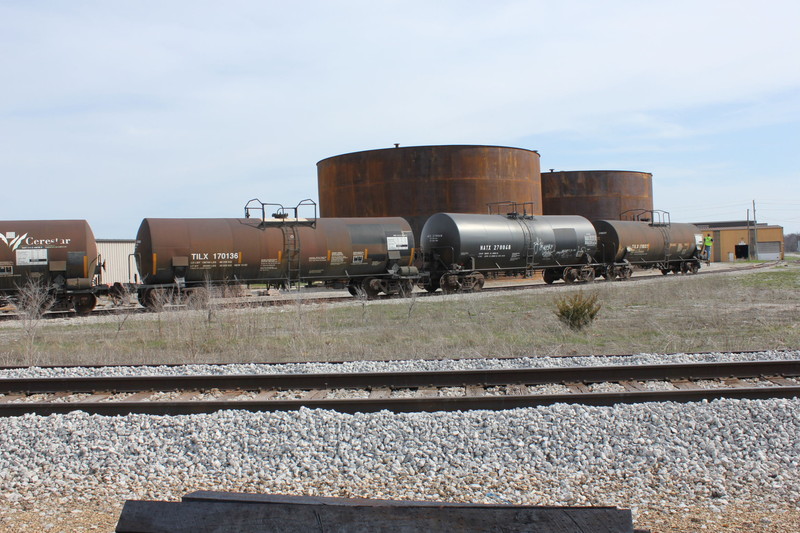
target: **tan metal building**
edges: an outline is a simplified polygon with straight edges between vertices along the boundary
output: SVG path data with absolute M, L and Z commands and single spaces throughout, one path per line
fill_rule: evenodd
M 695 223 L 702 232 L 704 237 L 711 236 L 713 240 L 711 262 L 724 262 L 740 260 L 784 260 L 784 236 L 783 227 L 764 223 L 759 223 L 754 226 L 752 222 L 744 221 L 724 221 L 720 222 L 711 222 Z
M 133 254 L 135 249 L 136 241 L 132 239 L 97 239 L 97 248 L 105 267 L 101 268 L 100 283 L 111 284 L 116 282 L 123 283 L 133 283 L 140 280 Z

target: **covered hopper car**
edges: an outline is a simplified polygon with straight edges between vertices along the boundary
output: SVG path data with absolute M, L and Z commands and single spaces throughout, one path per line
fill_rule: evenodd
M 96 304 L 95 276 L 99 274 L 100 260 L 94 235 L 86 220 L 39 220 L 35 221 L 0 221 L 0 297 L 19 304 L 21 300 L 27 300 L 27 304 L 62 310 L 74 309 L 78 315 L 89 314 Z
M 207 219 L 144 219 L 138 231 L 135 255 L 142 282 L 138 299 L 146 306 L 153 306 L 156 298 L 163 296 L 164 292 L 179 289 L 189 292 L 199 291 L 209 283 L 261 283 L 269 285 L 321 282 L 330 287 L 347 288 L 354 295 L 361 293 L 371 298 L 382 292 L 388 294 L 411 292 L 417 277 L 417 270 L 412 264 L 415 252 L 415 242 L 409 225 L 403 218 L 298 218 L 296 208 L 287 209 L 280 207 L 271 218 L 266 216 L 265 204 L 256 201 L 256 207 L 246 207 L 246 216 L 254 209 L 262 215 L 258 217 Z

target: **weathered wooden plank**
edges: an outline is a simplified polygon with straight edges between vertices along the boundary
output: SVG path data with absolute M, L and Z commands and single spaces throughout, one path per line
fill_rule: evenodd
M 670 380 L 670 382 L 676 389 L 691 390 L 698 390 L 703 388 L 694 381 L 683 379 L 679 380 Z
M 0 403 L 13 403 L 23 399 L 27 398 L 27 394 L 17 393 L 10 394 L 0 395 Z
M 795 386 L 798 384 L 793 381 L 784 377 L 780 376 L 768 376 L 764 378 L 773 383 L 777 385 L 784 386 Z
M 724 378 L 722 381 L 727 385 L 731 387 L 738 388 L 743 388 L 750 387 L 750 385 L 742 381 L 738 378 L 734 377 Z
M 260 390 L 252 399 L 252 401 L 265 401 L 270 400 L 277 396 L 279 391 L 274 389 L 269 389 L 267 390 Z
M 140 391 L 126 397 L 124 401 L 128 402 L 132 402 L 145 401 L 146 400 L 155 394 L 154 391 Z
M 317 389 L 313 390 L 306 391 L 303 395 L 303 400 L 316 400 L 321 399 L 327 397 L 329 391 L 325 389 Z
M 467 385 L 465 393 L 466 396 L 475 397 L 480 397 L 485 395 L 486 393 L 485 387 L 482 385 Z
M 328 533 L 368 533 L 378 532 L 407 533 L 424 531 L 433 533 L 459 531 L 467 533 L 489 531 L 550 533 L 585 532 L 610 533 L 633 533 L 633 528 L 630 510 L 605 507 L 597 508 L 568 508 L 501 505 L 453 504 L 435 502 L 400 502 L 380 500 L 360 500 L 214 493 L 186 495 L 183 502 L 126 501 L 116 529 L 117 533 L 173 533 L 194 532 L 198 533 L 269 532 L 297 533 L 311 531 L 324 531 Z
M 585 383 L 579 382 L 569 382 L 564 384 L 572 393 L 590 393 L 591 391 L 589 387 Z
M 81 402 L 89 403 L 94 402 L 107 401 L 113 393 L 106 391 L 99 391 L 101 392 L 96 392 L 91 395 L 87 397 L 82 399 Z
M 625 390 L 633 392 L 643 391 L 647 389 L 639 382 L 634 380 L 624 380 L 618 382 Z
M 389 398 L 391 395 L 391 387 L 376 387 L 371 389 L 369 394 L 369 398 Z

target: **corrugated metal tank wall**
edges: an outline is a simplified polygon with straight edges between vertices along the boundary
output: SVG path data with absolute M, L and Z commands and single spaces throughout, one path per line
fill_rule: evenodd
M 141 279 L 138 275 L 138 271 L 132 254 L 134 253 L 136 240 L 98 239 L 97 244 L 98 252 L 105 263 L 105 269 L 101 269 L 101 283 L 112 284 L 116 282 L 123 283 L 132 283 Z
M 540 157 L 536 151 L 509 147 L 464 145 L 446 145 L 390 148 L 345 154 L 323 159 L 317 163 L 321 217 L 374 217 L 399 216 L 408 219 L 417 240 L 427 217 L 438 212 L 463 213 L 487 213 L 487 203 L 507 201 L 532 202 L 534 214 L 542 214 L 542 204 L 540 174 Z
M 652 173 L 630 171 L 596 170 L 594 171 L 569 171 L 545 172 L 541 174 L 543 210 L 545 215 L 581 215 L 591 220 L 606 219 L 620 220 L 620 213 L 630 210 L 653 210 Z

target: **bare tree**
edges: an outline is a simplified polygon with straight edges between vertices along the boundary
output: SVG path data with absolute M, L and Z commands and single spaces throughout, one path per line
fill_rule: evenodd
M 800 234 L 796 233 L 791 233 L 784 236 L 784 248 L 785 252 L 796 252 L 800 251 L 800 246 L 799 248 L 800 240 Z
M 50 309 L 54 302 L 52 291 L 48 285 L 33 278 L 29 278 L 23 286 L 17 287 L 16 304 L 19 315 L 19 319 L 22 323 L 22 329 L 24 337 L 24 352 L 26 363 L 30 365 L 34 364 L 36 334 L 41 321 L 46 311 Z

